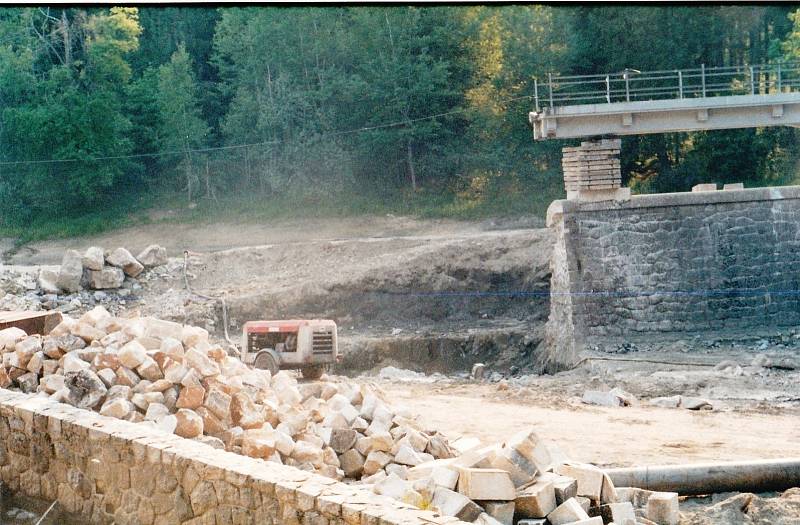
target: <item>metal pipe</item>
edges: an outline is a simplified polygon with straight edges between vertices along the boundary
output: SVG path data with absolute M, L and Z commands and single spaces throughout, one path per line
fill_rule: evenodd
M 679 69 L 678 71 L 678 75 L 679 93 L 679 98 L 683 99 L 683 82 L 682 73 Z
M 606 87 L 606 98 L 608 103 L 611 103 L 610 88 L 610 78 L 608 75 L 605 77 Z
M 648 490 L 676 492 L 682 495 L 696 495 L 729 492 L 758 492 L 779 491 L 800 486 L 800 458 L 783 458 L 783 459 L 717 463 L 621 468 L 605 470 L 616 487 L 636 487 Z

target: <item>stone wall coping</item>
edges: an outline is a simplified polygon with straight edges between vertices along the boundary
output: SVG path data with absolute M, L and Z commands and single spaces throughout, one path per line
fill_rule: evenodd
M 119 439 L 132 445 L 136 457 L 148 463 L 173 463 L 176 459 L 190 462 L 205 471 L 205 479 L 218 479 L 233 482 L 251 478 L 255 484 L 289 492 L 295 497 L 302 496 L 309 497 L 317 509 L 342 516 L 346 514 L 359 515 L 362 523 L 374 523 L 382 525 L 419 524 L 440 524 L 457 525 L 466 523 L 452 517 L 441 516 L 436 512 L 421 510 L 388 497 L 375 494 L 367 487 L 346 484 L 327 477 L 288 466 L 217 449 L 203 443 L 166 433 L 158 429 L 101 415 L 93 411 L 81 409 L 32 394 L 25 394 L 0 388 L 0 414 L 17 416 L 25 422 L 26 428 L 47 432 L 53 437 L 60 436 L 62 423 L 85 429 L 88 440 L 97 441 Z
M 800 185 L 786 186 L 766 187 L 731 190 L 722 190 L 698 192 L 684 192 L 653 194 L 634 195 L 628 200 L 611 200 L 590 202 L 577 200 L 557 200 L 552 202 L 547 211 L 547 226 L 551 227 L 561 214 L 580 213 L 614 210 L 628 210 L 648 208 L 655 208 L 733 203 L 740 203 L 764 201 L 795 200 L 800 198 Z

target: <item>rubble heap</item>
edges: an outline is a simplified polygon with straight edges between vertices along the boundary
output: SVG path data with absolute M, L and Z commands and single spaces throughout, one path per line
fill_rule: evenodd
M 374 491 L 423 509 L 438 509 L 442 514 L 481 524 L 566 525 L 678 523 L 678 494 L 616 489 L 607 475 L 595 466 L 569 462 L 556 447 L 541 440 L 534 431 L 525 431 L 500 444 L 482 448 L 466 439 L 450 442 L 444 435 L 424 428 L 413 415 L 390 405 L 377 387 L 354 383 L 340 377 L 300 385 L 290 373 L 251 369 L 211 340 L 205 329 L 152 318 L 116 319 L 100 305 L 77 319 L 66 317 L 48 336 L 30 335 L 15 327 L 0 331 L 0 388 L 15 388 L 109 416 L 154 427 L 236 453 L 293 466 L 341 480 L 372 484 Z
M 167 263 L 166 249 L 157 245 L 149 245 L 136 258 L 126 249 L 121 247 L 106 253 L 101 247 L 89 247 L 83 255 L 75 250 L 69 250 L 64 254 L 61 265 L 58 271 L 42 269 L 39 274 L 38 283 L 43 292 L 53 294 L 77 292 L 86 288 L 94 290 L 116 289 L 121 287 L 126 277 L 134 278 L 140 275 L 145 268 L 159 266 Z

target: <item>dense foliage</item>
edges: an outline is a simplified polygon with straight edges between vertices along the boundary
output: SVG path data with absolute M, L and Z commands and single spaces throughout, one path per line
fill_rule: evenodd
M 800 16 L 784 5 L 724 6 L 529 6 L 152 8 L 0 8 L 0 213 L 6 226 L 94 213 L 153 195 L 181 195 L 190 201 L 302 199 L 311 207 L 337 194 L 400 200 L 435 194 L 464 202 L 494 202 L 499 213 L 509 212 L 509 198 L 560 194 L 560 142 L 533 143 L 525 117 L 532 106 L 533 80 L 552 72 L 583 74 L 635 68 L 640 70 L 762 63 L 800 59 Z M 684 190 L 699 181 L 743 181 L 750 185 L 785 183 L 794 179 L 799 152 L 795 129 L 771 128 L 625 138 L 622 148 L 625 179 L 639 191 Z

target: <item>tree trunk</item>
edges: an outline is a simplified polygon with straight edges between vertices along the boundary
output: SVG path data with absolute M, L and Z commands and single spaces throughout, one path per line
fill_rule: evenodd
M 61 29 L 63 38 L 64 52 L 64 58 L 65 64 L 68 68 L 72 61 L 71 44 L 71 40 L 69 32 L 69 23 L 66 14 L 66 12 L 62 12 L 61 25 Z
M 192 183 L 191 170 L 190 157 L 187 151 L 185 158 L 185 168 L 187 184 L 187 190 L 188 200 L 190 204 L 192 200 Z
M 410 139 L 407 143 L 407 159 L 409 172 L 411 181 L 412 189 L 415 193 L 417 190 L 417 186 L 415 168 L 414 166 L 413 151 Z

